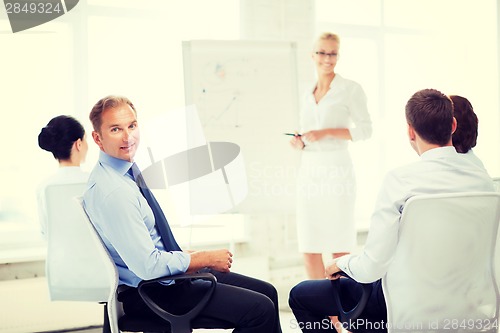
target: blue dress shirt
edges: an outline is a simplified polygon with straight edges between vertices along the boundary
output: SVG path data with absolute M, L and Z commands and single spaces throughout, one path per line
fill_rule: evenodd
M 88 188 L 83 196 L 84 208 L 98 232 L 116 265 L 119 273 L 120 283 L 136 287 L 140 281 L 165 276 L 183 273 L 188 269 L 190 262 L 190 254 L 179 251 L 166 252 L 155 224 L 153 212 L 133 179 L 127 172 L 133 166 L 131 162 L 115 158 L 101 151 L 99 156 L 99 160 L 89 177 Z

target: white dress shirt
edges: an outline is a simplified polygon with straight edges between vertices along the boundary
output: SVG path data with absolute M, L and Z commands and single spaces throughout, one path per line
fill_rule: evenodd
M 336 263 L 339 268 L 357 281 L 363 283 L 373 282 L 383 277 L 387 271 L 398 242 L 399 221 L 406 202 L 410 197 L 421 194 L 446 193 L 452 193 L 468 191 L 494 191 L 493 183 L 486 171 L 468 158 L 456 152 L 453 146 L 430 149 L 422 154 L 419 161 L 396 169 L 388 173 L 383 181 L 372 217 L 368 237 L 362 253 L 358 255 L 348 255 L 340 258 Z
M 480 167 L 484 169 L 485 169 L 485 167 L 483 163 L 475 154 L 471 148 L 469 151 L 463 154 L 463 156 L 470 160 L 470 161 L 474 163 Z

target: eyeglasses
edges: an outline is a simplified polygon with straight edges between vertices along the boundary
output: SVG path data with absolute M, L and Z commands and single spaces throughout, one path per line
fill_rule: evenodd
M 317 51 L 316 53 L 315 51 L 315 54 L 322 58 L 327 57 L 327 56 L 332 57 L 332 58 L 337 57 L 338 54 L 336 53 L 326 53 L 321 51 Z

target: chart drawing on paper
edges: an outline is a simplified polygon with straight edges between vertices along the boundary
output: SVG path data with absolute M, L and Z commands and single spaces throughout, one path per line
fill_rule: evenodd
M 268 175 L 265 170 L 282 170 L 295 162 L 283 133 L 297 128 L 298 116 L 298 104 L 296 54 L 296 46 L 294 42 L 277 41 L 185 41 L 183 45 L 185 97 L 187 105 L 194 104 L 198 111 L 200 120 L 208 140 L 233 142 L 241 147 L 247 169 L 249 190 L 248 199 L 239 207 L 240 211 L 249 210 L 263 212 L 282 210 L 291 210 L 290 198 L 284 192 L 293 193 L 294 175 L 276 176 Z

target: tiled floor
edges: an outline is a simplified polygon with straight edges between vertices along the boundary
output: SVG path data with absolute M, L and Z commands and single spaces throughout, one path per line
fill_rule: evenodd
M 282 328 L 282 333 L 298 333 L 301 331 L 298 329 L 293 329 L 292 322 L 293 318 L 294 318 L 292 313 L 287 311 L 283 311 L 280 313 L 280 317 Z M 102 328 L 98 327 L 99 328 L 92 328 L 80 330 L 64 331 L 57 331 L 57 333 L 70 333 L 68 332 L 75 333 L 102 333 Z M 232 331 L 230 330 L 203 330 L 199 329 L 194 331 L 194 333 L 223 333 L 221 332 L 227 333 Z M 55 331 L 50 333 L 56 333 Z
M 48 331 L 55 331 L 70 327 L 87 327 L 102 324 L 102 320 L 103 312 L 102 305 L 96 303 L 82 302 L 50 301 L 47 288 L 47 283 L 45 278 L 33 278 L 29 279 L 21 279 L 5 281 L 0 281 L 0 333 L 28 333 Z
M 48 295 L 45 278 L 35 278 L 6 281 L 0 281 L 0 333 L 22 333 L 45 332 L 56 332 L 101 333 L 103 329 L 98 326 L 102 324 L 103 310 L 102 305 L 96 303 L 80 302 L 67 302 L 61 301 L 51 302 Z M 280 317 L 283 333 L 299 333 L 298 329 L 293 329 L 293 314 L 288 310 L 280 311 Z M 228 332 L 232 330 L 196 330 L 195 333 L 210 333 Z M 83 330 L 76 328 L 87 327 Z M 71 326 L 73 329 L 64 329 Z

